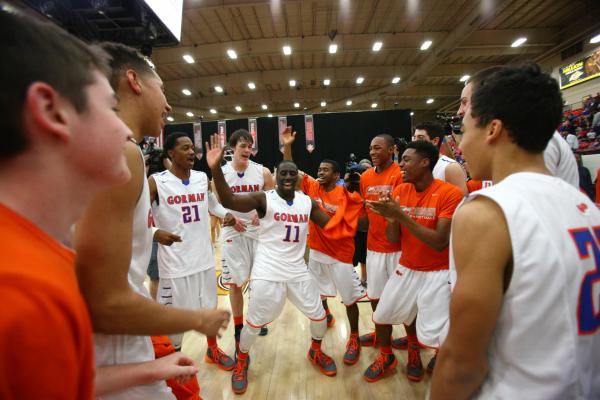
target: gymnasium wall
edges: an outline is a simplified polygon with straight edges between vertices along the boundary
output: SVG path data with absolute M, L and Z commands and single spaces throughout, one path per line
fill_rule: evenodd
M 311 154 L 306 150 L 305 135 L 304 115 L 293 115 L 287 116 L 287 121 L 297 133 L 295 142 L 293 146 L 293 156 L 300 169 L 315 177 L 320 160 L 327 158 L 337 160 L 342 168 L 349 157 L 349 153 L 354 153 L 357 159 L 367 158 L 371 139 L 378 134 L 385 133 L 410 140 L 411 134 L 411 119 L 409 110 L 384 110 L 380 111 L 351 112 L 347 113 L 328 113 L 314 114 L 314 127 L 316 147 Z M 278 117 L 269 118 L 265 117 L 257 118 L 258 152 L 253 160 L 264 165 L 272 171 L 278 162 L 282 160 L 282 154 L 279 150 L 278 133 Z M 164 127 L 164 139 L 172 132 L 185 132 L 193 141 L 193 124 L 171 124 Z M 248 119 L 226 120 L 227 139 L 236 130 L 241 128 L 248 129 Z M 217 132 L 217 121 L 202 122 L 202 130 L 203 142 L 207 141 L 210 135 Z M 194 169 L 201 170 L 210 174 L 204 156 L 201 160 L 197 160 Z

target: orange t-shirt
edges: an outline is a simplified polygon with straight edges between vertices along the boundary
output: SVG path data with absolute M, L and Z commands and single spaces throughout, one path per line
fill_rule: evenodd
M 3 304 L 0 319 L 0 399 L 93 399 L 94 369 L 92 333 L 88 311 L 79 291 L 74 268 L 74 253 L 56 241 L 32 223 L 0 204 L 0 290 Z
M 470 180 L 466 182 L 467 188 L 469 193 L 471 193 L 478 190 L 492 186 L 493 182 L 488 180 L 482 181 L 471 179 Z
M 403 182 L 402 174 L 398 164 L 392 163 L 388 168 L 378 173 L 375 167 L 369 169 L 361 175 L 360 183 L 361 193 L 364 200 L 379 200 L 379 196 L 381 192 L 392 192 L 394 188 Z M 367 213 L 369 224 L 367 238 L 367 249 L 373 251 L 383 253 L 389 253 L 401 251 L 400 243 L 391 243 L 387 240 L 386 231 L 386 219 L 367 208 Z
M 419 224 L 431 229 L 436 229 L 439 219 L 451 219 L 457 207 L 463 198 L 462 191 L 455 186 L 440 180 L 434 179 L 431 185 L 424 192 L 417 192 L 414 185 L 410 183 L 402 184 L 395 189 L 392 196 L 395 200 L 398 196 L 403 211 Z M 449 251 L 448 247 L 441 251 L 437 251 L 420 240 L 401 225 L 401 236 L 402 252 L 399 263 L 408 268 L 421 271 L 432 271 L 448 269 L 449 263 Z
M 302 191 L 317 202 L 322 210 L 331 217 L 338 212 L 343 215 L 351 232 L 342 236 L 341 234 L 332 230 L 329 222 L 327 233 L 324 233 L 323 229 L 311 221 L 309 225 L 309 231 L 308 244 L 311 249 L 321 252 L 344 263 L 352 264 L 355 246 L 354 239 L 359 216 L 363 208 L 363 203 L 362 199 L 358 193 L 350 193 L 342 186 L 337 186 L 330 192 L 325 191 L 317 181 L 305 174 L 301 182 Z

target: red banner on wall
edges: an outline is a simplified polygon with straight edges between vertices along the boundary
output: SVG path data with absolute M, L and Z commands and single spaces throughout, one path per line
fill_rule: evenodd
M 255 156 L 258 152 L 258 147 L 257 126 L 257 122 L 255 118 L 252 118 L 248 119 L 248 130 L 253 139 L 252 151 L 252 155 Z
M 314 120 L 313 115 L 305 115 L 305 126 L 306 148 L 309 153 L 311 153 L 315 148 L 314 125 Z
M 287 118 L 283 116 L 284 117 L 278 117 L 279 137 L 279 149 L 283 154 L 284 148 L 282 138 L 282 134 L 285 130 L 287 127 Z
M 202 123 L 198 122 L 193 124 L 194 146 L 195 146 L 196 154 L 196 159 L 201 160 L 203 156 L 203 150 L 202 133 L 201 124 Z
M 221 147 L 224 147 L 226 143 L 226 122 L 224 121 L 218 121 L 218 131 L 219 139 Z

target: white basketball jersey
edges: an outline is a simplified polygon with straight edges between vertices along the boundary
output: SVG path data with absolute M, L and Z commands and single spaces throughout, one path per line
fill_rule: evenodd
M 263 166 L 250 160 L 247 168 L 244 172 L 239 172 L 234 169 L 232 163 L 230 162 L 223 166 L 222 169 L 226 182 L 231 189 L 233 193 L 245 193 L 262 191 L 264 186 Z M 247 224 L 246 232 L 242 233 L 238 232 L 232 227 L 222 227 L 221 239 L 230 239 L 241 234 L 256 239 L 258 236 L 258 226 L 252 225 L 250 223 L 256 215 L 256 211 L 252 211 L 247 213 L 243 213 L 232 210 L 227 210 Z
M 490 370 L 478 396 L 482 399 L 589 399 L 600 397 L 600 212 L 588 198 L 563 180 L 546 175 L 531 173 L 518 173 L 508 177 L 496 185 L 473 193 L 464 201 L 467 202 L 478 196 L 485 196 L 496 202 L 503 211 L 510 235 L 513 255 L 513 271 L 509 286 L 504 296 L 502 308 L 488 351 Z M 454 259 L 451 252 L 450 263 L 453 285 L 456 276 Z
M 576 188 L 579 188 L 579 173 L 574 155 L 568 143 L 562 137 L 559 133 L 555 131 L 544 152 L 544 158 L 545 164 L 548 169 L 553 175 L 562 179 L 569 183 Z
M 184 182 L 167 170 L 152 176 L 156 182 L 158 203 L 153 203 L 152 207 L 156 227 L 181 236 L 182 241 L 173 243 L 170 247 L 159 244 L 157 258 L 160 278 L 178 278 L 190 275 L 214 267 L 213 251 L 210 234 L 210 220 L 208 206 L 208 176 L 203 172 L 191 170 L 189 181 Z
M 251 279 L 257 279 L 282 282 L 301 281 L 311 279 L 304 258 L 309 223 L 312 206 L 311 198 L 296 190 L 294 200 L 290 203 L 279 196 L 276 190 L 266 191 L 266 213 L 260 222 L 259 240 L 251 275 Z
M 142 191 L 134 209 L 132 247 L 132 256 L 128 276 L 128 281 L 133 290 L 146 297 L 150 297 L 148 292 L 144 285 L 147 269 L 151 254 L 152 244 L 152 213 L 150 205 L 150 199 L 148 183 L 144 176 Z M 103 366 L 150 361 L 156 359 L 150 337 L 145 336 L 95 334 L 94 337 L 96 365 Z M 101 397 L 105 399 L 173 399 L 172 395 L 163 381 L 148 385 L 134 387 L 114 395 Z M 140 150 L 140 162 L 143 162 L 143 155 Z
M 438 160 L 434 168 L 432 173 L 434 178 L 439 180 L 446 181 L 445 176 L 445 170 L 448 165 L 453 163 L 457 163 L 456 161 L 451 158 L 444 155 L 440 155 Z

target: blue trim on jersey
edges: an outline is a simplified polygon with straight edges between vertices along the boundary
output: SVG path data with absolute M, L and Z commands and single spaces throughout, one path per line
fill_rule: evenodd
M 190 184 L 190 179 L 184 179 L 183 178 L 182 183 L 187 186 L 188 185 Z

